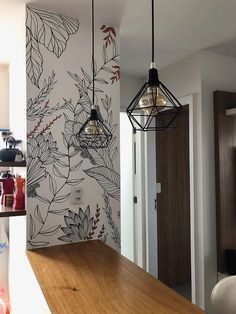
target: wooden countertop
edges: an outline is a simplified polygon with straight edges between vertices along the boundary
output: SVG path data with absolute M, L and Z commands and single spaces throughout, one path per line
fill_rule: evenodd
M 27 255 L 34 272 L 50 309 L 53 314 L 73 314 L 84 313 L 93 314 L 97 313 L 108 314 L 118 313 L 141 314 L 150 314 L 154 313 L 167 314 L 185 314 L 189 313 L 196 314 L 204 312 L 153 277 L 106 245 L 97 240 L 92 241 L 76 243 L 28 251 Z

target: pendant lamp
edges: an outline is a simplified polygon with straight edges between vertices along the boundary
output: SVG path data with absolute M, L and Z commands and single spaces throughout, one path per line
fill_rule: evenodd
M 152 0 L 152 57 L 151 66 L 149 70 L 149 77 L 132 101 L 128 107 L 126 111 L 129 119 L 133 127 L 134 131 L 138 130 L 141 131 L 153 131 L 176 127 L 178 119 L 182 109 L 182 105 L 180 103 L 176 98 L 160 80 L 159 81 L 158 71 L 155 66 L 154 57 L 154 0 Z
M 94 62 L 95 64 L 94 57 L 94 0 L 92 0 L 92 70 L 93 74 L 92 87 L 92 103 L 90 116 L 83 125 L 76 136 L 80 147 L 90 149 L 104 148 L 108 147 L 109 144 L 112 138 L 112 134 L 106 126 L 102 120 L 101 114 L 97 110 L 95 107 L 95 67 Z

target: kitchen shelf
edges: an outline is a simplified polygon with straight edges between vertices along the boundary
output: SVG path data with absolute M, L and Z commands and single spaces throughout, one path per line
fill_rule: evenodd
M 0 206 L 0 217 L 4 217 L 17 216 L 22 216 L 26 215 L 26 213 L 25 209 L 18 210 L 11 208 L 13 207 L 8 207 L 1 205 Z
M 0 167 L 26 167 L 26 161 L 24 160 L 22 161 L 18 161 L 6 162 L 0 161 Z

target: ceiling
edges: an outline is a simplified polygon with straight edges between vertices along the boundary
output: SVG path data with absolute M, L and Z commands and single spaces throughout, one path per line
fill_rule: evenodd
M 155 0 L 155 13 L 156 21 L 155 26 L 156 63 L 159 68 L 164 68 L 202 49 L 208 49 L 211 51 L 232 57 L 236 57 L 236 0 Z M 151 0 L 95 0 L 95 11 L 96 20 L 107 24 L 120 25 L 121 64 L 123 73 L 140 77 L 145 76 L 150 63 L 150 55 L 151 49 L 150 45 L 151 15 Z M 90 1 L 86 0 L 14 0 L 26 3 L 31 3 L 45 9 L 55 9 L 71 15 L 78 16 L 90 23 L 89 17 L 91 8 Z

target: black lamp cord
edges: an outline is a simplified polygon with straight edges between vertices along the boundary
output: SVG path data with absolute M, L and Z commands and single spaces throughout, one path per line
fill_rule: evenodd
M 154 0 L 152 0 L 152 63 L 154 63 Z
M 94 51 L 94 0 L 92 0 L 92 70 L 93 74 L 92 91 L 92 109 L 95 109 L 95 104 L 94 106 L 95 100 L 95 68 Z

